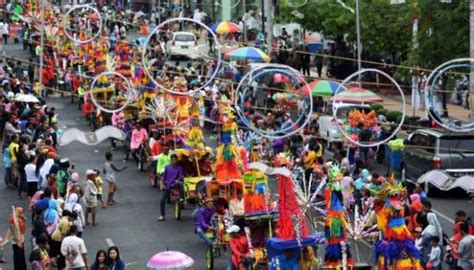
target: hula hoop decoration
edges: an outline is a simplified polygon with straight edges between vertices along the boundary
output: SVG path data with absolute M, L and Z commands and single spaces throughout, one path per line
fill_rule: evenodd
M 381 70 L 375 69 L 362 69 L 347 77 L 340 85 L 336 90 L 334 95 L 332 104 L 333 108 L 333 116 L 342 135 L 352 143 L 360 147 L 376 147 L 385 143 L 392 139 L 401 128 L 404 122 L 406 114 L 406 100 L 403 92 L 401 88 L 397 82 L 389 75 Z M 362 143 L 356 139 L 357 137 L 358 127 L 354 127 L 353 125 L 347 130 L 342 126 L 337 116 L 338 107 L 337 104 L 343 102 L 338 102 L 337 95 L 341 93 L 343 85 L 347 85 L 353 78 L 367 72 L 371 72 L 378 73 L 383 76 L 390 80 L 395 86 L 399 92 L 402 99 L 402 113 L 400 121 L 396 127 L 390 135 L 386 138 L 380 141 L 372 143 Z M 373 129 L 367 125 L 371 123 L 376 124 L 377 122 L 376 116 L 374 110 L 367 114 L 356 110 L 349 113 L 349 118 L 353 117 L 357 117 L 361 116 L 364 120 L 362 123 L 364 124 L 364 128 L 368 128 Z M 362 114 L 358 116 L 357 114 Z
M 235 4 L 231 5 L 223 5 L 221 2 L 224 0 L 217 1 L 219 0 L 216 0 L 215 4 L 218 6 L 220 6 L 224 8 L 232 9 L 236 7 L 240 4 L 241 0 L 237 0 L 237 2 Z
M 156 34 L 159 29 L 168 24 L 175 23 L 191 22 L 196 24 L 204 28 L 212 37 L 214 41 L 213 45 L 215 49 L 219 50 L 220 46 L 216 34 L 209 27 L 202 23 L 198 21 L 188 18 L 173 18 L 165 21 L 161 23 L 152 30 L 146 39 L 143 45 L 142 57 L 143 65 L 143 69 L 145 73 L 156 86 L 163 90 L 167 92 L 175 95 L 188 96 L 192 96 L 209 85 L 219 73 L 219 70 L 222 64 L 222 57 L 220 52 L 217 52 L 217 61 L 216 66 L 214 71 L 206 82 L 200 87 L 196 89 L 185 92 L 181 92 L 175 91 L 173 89 L 165 87 L 163 84 L 155 80 L 153 74 L 150 70 L 150 63 L 148 63 L 146 54 L 147 54 L 148 43 L 149 43 L 151 38 Z
M 234 106 L 238 116 L 246 127 L 260 136 L 269 139 L 280 139 L 288 137 L 299 132 L 308 125 L 311 119 L 313 108 L 313 103 L 310 92 L 305 94 L 303 89 L 310 89 L 309 85 L 301 74 L 291 67 L 280 64 L 263 64 L 253 69 L 242 78 L 237 87 L 234 96 Z M 245 110 L 244 105 L 247 91 L 249 87 L 259 86 L 252 83 L 267 74 L 272 73 L 272 79 L 275 79 L 274 75 L 280 76 L 279 80 L 283 80 L 286 83 L 291 83 L 291 85 L 300 87 L 295 90 L 303 93 L 292 93 L 288 91 L 285 93 L 278 92 L 272 96 L 278 105 L 279 102 L 290 102 L 290 105 L 298 107 L 299 115 L 297 121 L 291 121 L 291 124 L 284 127 L 278 130 L 264 130 L 255 126 L 245 115 Z M 309 95 L 303 100 L 297 100 L 297 95 Z
M 106 71 L 94 77 L 92 82 L 91 85 L 90 95 L 89 95 L 92 101 L 96 107 L 105 112 L 112 113 L 116 113 L 121 111 L 126 108 L 135 97 L 135 93 L 129 80 L 121 74 L 114 71 Z M 123 105 L 116 109 L 109 109 L 102 106 L 96 99 L 93 91 L 94 91 L 96 85 L 103 76 L 109 76 L 112 75 L 117 76 L 125 82 L 127 88 L 126 90 L 127 94 L 125 99 L 125 103 Z
M 63 26 L 64 32 L 67 38 L 79 44 L 85 44 L 90 42 L 94 40 L 101 35 L 103 26 L 103 21 L 100 13 L 97 9 L 92 6 L 88 4 L 79 4 L 81 5 L 76 5 L 69 9 L 66 13 L 63 18 Z M 68 31 L 67 30 L 67 22 L 66 18 L 69 16 L 72 11 L 76 10 L 77 9 L 90 9 L 94 13 L 96 14 L 99 21 L 99 28 L 95 35 L 94 35 L 90 38 L 86 40 L 81 40 L 77 39 L 70 35 Z
M 427 91 L 426 107 L 426 111 L 429 116 L 439 125 L 448 130 L 454 132 L 470 132 L 474 131 L 474 111 L 469 101 L 469 118 L 472 122 L 463 124 L 458 121 L 454 120 L 454 121 L 448 119 L 444 120 L 440 114 L 434 109 L 434 98 L 436 90 L 435 89 L 437 82 L 443 74 L 444 74 L 449 70 L 456 68 L 465 68 L 471 71 L 474 67 L 474 58 L 458 58 L 446 62 L 442 64 L 432 71 L 428 77 L 425 91 Z M 470 89 L 467 91 L 471 91 Z
M 299 4 L 297 3 L 292 3 L 297 0 L 287 0 L 287 4 L 292 8 L 299 8 L 305 6 L 308 2 L 308 0 L 305 0 L 300 3 Z M 298 1 L 299 2 L 302 0 Z

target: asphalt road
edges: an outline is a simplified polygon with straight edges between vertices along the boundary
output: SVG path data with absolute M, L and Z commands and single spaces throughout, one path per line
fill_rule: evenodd
M 204 262 L 205 246 L 193 231 L 191 216 L 191 210 L 185 210 L 181 221 L 173 220 L 170 210 L 166 222 L 157 222 L 160 192 L 150 187 L 148 183 L 148 174 L 139 172 L 133 162 L 128 162 L 128 169 L 118 175 L 119 190 L 116 197 L 118 204 L 105 209 L 99 209 L 97 221 L 99 226 L 85 228 L 84 236 L 91 260 L 98 249 L 105 249 L 112 245 L 117 245 L 128 265 L 127 269 L 144 269 L 144 264 L 153 254 L 167 249 L 183 251 L 195 259 L 196 263 L 193 269 L 204 269 Z M 72 143 L 59 149 L 61 156 L 70 158 L 80 174 L 83 182 L 85 170 L 89 168 L 103 168 L 104 154 L 111 149 L 108 141 L 96 146 L 86 146 L 76 143 Z M 442 225 L 446 233 L 450 235 L 452 231 L 452 220 L 456 211 L 463 208 L 469 216 L 474 216 L 474 209 L 467 198 L 460 198 L 454 194 L 449 194 L 445 196 L 432 199 L 434 210 L 439 214 Z M 68 98 L 50 97 L 47 102 L 58 109 L 60 127 L 63 129 L 75 127 L 87 131 L 87 126 L 76 105 L 71 105 Z M 0 211 L 0 234 L 4 233 L 7 227 L 10 205 L 26 207 L 26 201 L 18 199 L 15 192 L 2 188 L 0 190 L 0 203 L 5 211 Z M 19 57 L 25 57 L 25 53 L 16 45 L 8 45 L 3 47 L 8 56 Z M 363 261 L 369 261 L 373 259 L 368 248 L 361 244 L 357 244 Z M 8 269 L 12 268 L 12 254 L 11 247 L 7 245 L 5 258 L 9 262 L 1 267 Z M 216 269 L 224 269 L 228 256 L 217 260 Z M 116 149 L 115 159 L 119 166 L 126 163 L 121 163 L 122 153 Z M 0 166 L 0 175 L 4 175 L 4 167 Z

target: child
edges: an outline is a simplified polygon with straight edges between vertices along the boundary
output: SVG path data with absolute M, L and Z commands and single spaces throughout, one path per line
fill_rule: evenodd
M 3 238 L 4 237 L 0 236 L 0 263 L 6 263 L 6 261 L 4 259 L 4 247 L 5 245 L 8 241 L 7 237 Z
M 102 203 L 102 208 L 106 208 L 107 206 L 105 202 L 104 202 L 102 198 L 103 188 L 103 181 L 100 176 L 100 172 L 99 169 L 96 169 L 94 170 L 96 175 L 95 183 L 97 187 L 97 200 Z
M 438 236 L 432 236 L 430 240 L 431 250 L 428 261 L 426 267 L 428 269 L 437 270 L 441 270 L 441 259 L 440 261 L 441 253 L 441 249 L 439 245 L 440 240 Z
M 104 171 L 105 179 L 109 184 L 109 190 L 107 202 L 107 205 L 111 205 L 116 203 L 113 198 L 118 186 L 117 184 L 117 180 L 115 176 L 115 172 L 120 172 L 126 169 L 128 167 L 126 166 L 122 167 L 124 168 L 119 169 L 115 166 L 112 160 L 113 160 L 113 154 L 109 152 L 105 153 L 106 161 L 104 167 Z

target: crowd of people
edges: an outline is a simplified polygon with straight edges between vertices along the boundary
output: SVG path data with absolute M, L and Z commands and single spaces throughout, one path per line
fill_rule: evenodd
M 152 126 L 162 123 L 141 112 L 128 120 L 122 111 L 112 114 L 100 111 L 86 96 L 92 77 L 105 71 L 104 56 L 113 55 L 118 59 L 117 71 L 145 89 L 151 85 L 139 64 L 141 58 L 141 46 L 132 46 L 127 39 L 127 25 L 119 22 L 124 18 L 114 13 L 99 41 L 73 49 L 74 44 L 63 37 L 48 36 L 44 45 L 34 38 L 31 26 L 26 26 L 22 32 L 24 48 L 30 50 L 31 58 L 26 66 L 20 61 L 1 61 L 0 66 L 1 89 L 2 93 L 0 111 L 5 187 L 16 191 L 19 198 L 28 200 L 28 209 L 17 207 L 12 210 L 8 231 L 0 241 L 2 247 L 10 239 L 13 250 L 13 269 L 18 270 L 27 269 L 25 246 L 31 240 L 32 249 L 29 259 L 31 267 L 36 270 L 59 269 L 126 269 L 117 247 L 97 251 L 94 262 L 87 259 L 88 252 L 82 237 L 90 227 L 97 226 L 97 211 L 99 206 L 105 208 L 115 204 L 114 196 L 118 187 L 116 173 L 127 169 L 114 164 L 112 152 L 106 153 L 104 167 L 86 170 L 82 179 L 72 162 L 58 152 L 58 117 L 55 108 L 47 105 L 44 98 L 35 103 L 18 100 L 20 94 L 45 97 L 56 87 L 80 98 L 79 106 L 90 121 L 97 121 L 100 115 L 102 125 L 110 124 L 124 131 L 127 135 L 125 160 L 131 155 L 139 163 L 141 147 L 147 145 L 155 162 L 153 168 L 161 188 L 159 221 L 165 221 L 166 206 L 174 189 L 178 190 L 180 201 L 184 201 L 183 179 L 190 176 L 209 175 L 214 179 L 227 173 L 241 174 L 248 162 L 264 161 L 273 164 L 283 165 L 292 172 L 298 184 L 315 191 L 328 175 L 332 164 L 339 164 L 342 171 L 342 200 L 345 211 L 350 212 L 358 208 L 363 215 L 370 211 L 374 200 L 372 191 L 388 180 L 379 174 L 366 162 L 371 158 L 368 149 L 351 146 L 334 149 L 334 156 L 330 157 L 325 153 L 324 143 L 318 136 L 318 125 L 313 121 L 298 134 L 278 139 L 263 139 L 248 131 L 242 118 L 238 119 L 233 115 L 231 107 L 236 83 L 252 69 L 247 61 L 238 61 L 236 68 L 222 68 L 218 77 L 194 97 L 171 97 L 177 104 L 174 112 L 180 121 L 189 121 L 188 136 L 181 134 L 175 130 L 163 128 L 164 132 L 153 130 Z M 427 197 L 420 186 L 416 186 L 412 193 L 405 192 L 401 199 L 405 224 L 413 235 L 424 266 L 428 269 L 441 269 L 441 261 L 446 262 L 451 269 L 472 269 L 472 226 L 470 220 L 462 210 L 456 212 L 454 232 L 451 238 L 443 231 Z M 170 37 L 169 32 L 151 38 L 150 50 L 146 56 L 155 59 L 153 77 L 168 88 L 184 92 L 204 86 L 206 80 L 219 68 L 216 61 L 204 62 L 198 69 L 191 65 L 168 67 L 162 49 Z M 193 214 L 195 232 L 209 247 L 213 243 L 206 233 L 215 228 L 214 219 L 215 214 L 239 217 L 255 206 L 250 204 L 265 200 L 261 194 L 244 194 L 243 190 L 237 190 L 236 197 L 227 201 L 200 189 L 200 205 Z M 295 120 L 274 100 L 271 89 L 245 100 L 245 116 L 258 128 L 269 131 L 280 130 Z M 243 264 L 247 265 L 250 254 L 249 240 L 241 226 L 227 222 L 226 231 L 230 236 L 229 245 L 232 255 L 227 269 L 237 269 Z M 309 75 L 310 59 L 308 54 L 288 54 L 288 35 L 285 30 L 273 45 L 272 62 L 287 64 Z M 193 128 L 202 129 L 208 134 L 217 133 L 220 147 L 195 159 L 178 155 L 177 149 L 184 148 L 204 149 L 204 137 L 197 131 L 190 135 Z M 0 23 L 5 45 L 9 36 L 8 23 Z M 60 12 L 54 8 L 45 18 L 52 21 Z M 77 23 L 77 29 L 84 30 L 82 17 L 70 20 Z M 42 54 L 45 68 L 39 71 L 35 66 Z M 264 116 L 251 109 L 256 104 L 264 107 Z M 315 59 L 318 72 L 321 77 L 322 59 Z M 31 213 L 31 230 L 27 228 L 27 213 Z M 39 72 L 43 74 L 42 89 L 38 87 Z M 91 32 L 99 28 L 93 23 L 86 27 Z M 276 162 L 283 156 L 290 160 L 283 164 Z M 103 197 L 105 192 L 104 179 L 108 185 L 107 198 Z M 261 38 L 260 47 L 265 50 L 265 42 Z M 302 51 L 307 49 L 295 45 L 295 49 Z M 315 196 L 323 200 L 323 191 Z M 132 75 L 131 65 L 136 65 Z

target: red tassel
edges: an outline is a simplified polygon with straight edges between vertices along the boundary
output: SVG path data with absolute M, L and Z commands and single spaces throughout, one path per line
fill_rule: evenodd
M 308 233 L 306 224 L 305 220 L 302 216 L 297 200 L 296 195 L 294 191 L 293 183 L 290 178 L 279 174 L 278 178 L 279 200 L 278 206 L 279 208 L 278 231 L 278 237 L 284 240 L 296 239 L 296 234 L 294 229 L 294 225 L 292 219 L 292 215 L 297 215 L 298 217 L 301 228 L 301 237 L 307 237 Z
M 244 147 L 240 147 L 238 151 L 239 151 L 240 159 L 242 160 L 244 171 L 248 171 L 249 170 L 248 166 L 248 162 L 247 153 Z

